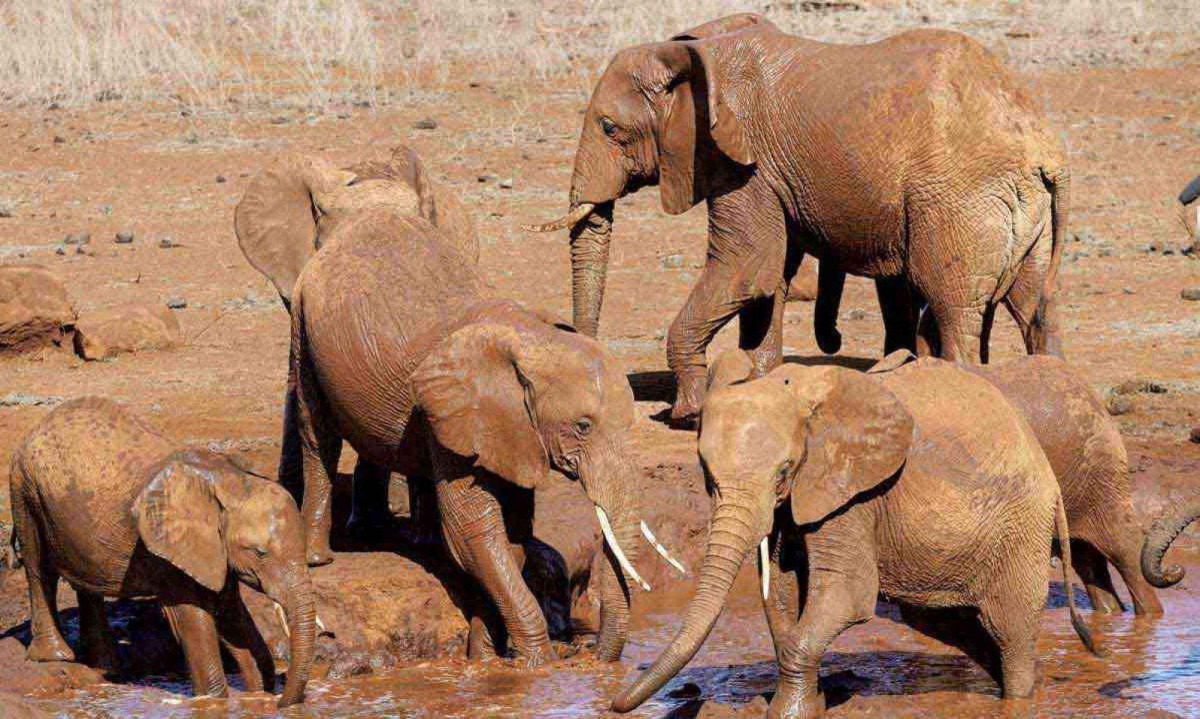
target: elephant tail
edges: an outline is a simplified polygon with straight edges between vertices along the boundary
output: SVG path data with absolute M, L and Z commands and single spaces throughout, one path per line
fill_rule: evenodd
M 1060 545 L 1063 588 L 1069 609 L 1072 626 L 1083 644 L 1092 654 L 1104 657 L 1105 653 L 1097 644 L 1090 629 L 1086 626 L 1078 612 L 1074 598 L 1074 589 L 1070 581 L 1069 568 L 1072 564 L 1069 532 L 1066 514 L 1060 492 L 1056 497 L 1056 510 L 1055 523 L 1057 538 Z
M 1067 226 L 1069 217 L 1071 174 L 1067 167 L 1047 167 L 1043 166 L 1040 170 L 1043 182 L 1051 196 L 1051 257 L 1045 273 L 1041 295 L 1033 320 L 1035 325 L 1045 329 L 1049 323 L 1056 322 L 1055 318 L 1049 317 L 1049 304 L 1057 290 L 1058 276 L 1062 255 L 1067 239 Z M 1062 354 L 1059 347 L 1046 348 L 1051 354 Z

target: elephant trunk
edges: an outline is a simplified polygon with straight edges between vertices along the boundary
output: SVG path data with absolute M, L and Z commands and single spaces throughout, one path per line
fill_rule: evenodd
M 599 573 L 597 584 L 601 606 L 599 632 L 596 653 L 601 661 L 619 661 L 628 634 L 630 617 L 630 581 L 641 581 L 639 576 L 628 576 L 622 565 L 622 557 L 630 568 L 634 567 L 641 553 L 640 523 L 637 510 L 637 494 L 629 489 L 634 486 L 634 469 L 619 447 L 605 452 L 610 458 L 583 478 L 585 490 L 597 508 L 597 515 L 604 531 L 602 554 L 596 563 Z
M 623 690 L 612 702 L 612 711 L 629 712 L 639 706 L 678 673 L 697 652 L 711 631 L 723 608 L 734 580 L 746 556 L 760 538 L 752 529 L 763 524 L 749 502 L 739 502 L 733 496 L 718 503 L 711 523 L 705 558 L 701 569 L 698 588 L 686 611 L 682 626 L 672 641 L 650 668 L 643 672 L 631 686 Z
M 1181 581 L 1185 574 L 1185 570 L 1178 566 L 1162 567 L 1162 559 L 1176 537 L 1191 523 L 1200 518 L 1200 499 L 1195 499 L 1173 512 L 1160 517 L 1147 532 L 1141 555 L 1141 570 L 1147 582 L 1158 588 L 1167 588 Z
M 604 295 L 608 264 L 614 202 L 607 202 L 596 205 L 586 218 L 571 229 L 572 296 L 573 302 L 573 323 L 579 332 L 592 337 L 597 336 L 600 313 Z
M 290 581 L 282 592 L 279 601 L 284 607 L 290 639 L 290 655 L 287 678 L 278 706 L 282 708 L 302 702 L 314 655 L 317 623 L 315 596 L 310 578 L 302 577 Z M 302 567 L 296 573 L 304 572 Z

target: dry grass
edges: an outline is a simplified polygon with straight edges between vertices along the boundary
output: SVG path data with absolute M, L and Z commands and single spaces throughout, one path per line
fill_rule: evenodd
M 397 92 L 444 87 L 457 81 L 506 74 L 510 79 L 565 80 L 560 86 L 584 94 L 609 56 L 619 47 L 663 38 L 705 20 L 740 11 L 762 11 L 788 31 L 830 41 L 863 42 L 912 26 L 935 25 L 965 30 L 1008 58 L 1016 67 L 1195 63 L 1200 21 L 1189 0 L 1061 0 L 1053 3 L 968 0 L 523 0 L 490 3 L 477 0 L 414 0 L 407 4 L 383 0 L 0 0 L 0 66 L 7 70 L 0 101 L 7 105 L 43 103 L 77 104 L 106 99 L 168 99 L 205 106 L 270 102 L 322 107 L 345 102 L 385 102 Z

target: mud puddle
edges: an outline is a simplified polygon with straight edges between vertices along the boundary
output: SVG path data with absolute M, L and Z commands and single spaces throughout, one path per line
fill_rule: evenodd
M 1138 619 L 1130 613 L 1114 616 L 1086 615 L 1109 655 L 1101 659 L 1087 654 L 1071 631 L 1060 584 L 1054 582 L 1039 644 L 1041 681 L 1033 701 L 1001 703 L 997 686 L 981 667 L 960 652 L 900 624 L 897 608 L 881 602 L 876 620 L 845 632 L 825 656 L 820 673 L 831 716 L 940 717 L 1139 717 L 1200 717 L 1200 552 L 1194 549 L 1183 557 L 1190 575 L 1179 588 L 1160 592 L 1167 614 L 1161 619 Z M 497 664 L 483 666 L 445 659 L 362 677 L 311 682 L 308 704 L 288 711 L 286 717 L 360 717 L 591 717 L 603 714 L 613 693 L 641 666 L 651 661 L 674 633 L 689 592 L 677 590 L 640 604 L 640 616 L 621 664 L 604 666 L 582 659 L 565 660 L 532 673 Z M 703 709 L 705 716 L 760 716 L 775 682 L 774 654 L 749 575 L 744 572 L 738 591 L 701 653 L 679 677 L 631 717 L 693 717 Z M 273 698 L 238 692 L 232 700 L 190 699 L 188 683 L 178 678 L 144 678 L 135 683 L 101 685 L 33 702 L 58 717 L 239 718 L 275 715 Z M 1077 589 L 1077 598 L 1086 606 L 1086 594 Z

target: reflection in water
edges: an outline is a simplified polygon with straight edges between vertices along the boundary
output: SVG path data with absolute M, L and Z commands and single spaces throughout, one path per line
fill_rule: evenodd
M 821 675 L 832 717 L 874 710 L 874 715 L 894 717 L 1034 716 L 1043 717 L 1143 717 L 1155 710 L 1185 717 L 1200 716 L 1200 565 L 1192 561 L 1190 576 L 1180 588 L 1160 592 L 1168 615 L 1160 620 L 1139 619 L 1130 614 L 1088 617 L 1109 655 L 1101 659 L 1087 654 L 1072 631 L 1064 608 L 1048 609 L 1039 643 L 1042 682 L 1031 706 L 1001 704 L 997 686 L 983 669 L 959 652 L 897 623 L 895 608 L 885 608 L 874 621 L 846 632 L 824 657 Z M 619 685 L 639 667 L 651 661 L 674 634 L 687 596 L 681 592 L 639 607 L 641 614 L 621 665 L 597 665 L 574 659 L 532 672 L 453 661 L 432 662 L 366 677 L 311 682 L 308 704 L 288 710 L 287 717 L 540 717 L 544 718 L 593 717 L 603 713 Z M 774 656 L 759 606 L 752 590 L 738 593 L 699 656 L 666 689 L 632 715 L 638 717 L 691 716 L 699 701 L 740 704 L 772 690 L 775 682 Z M 188 682 L 148 678 L 134 684 L 109 684 L 35 702 L 58 717 L 147 717 L 155 719 L 236 719 L 275 715 L 274 700 L 268 696 L 239 693 L 234 701 L 190 699 Z

